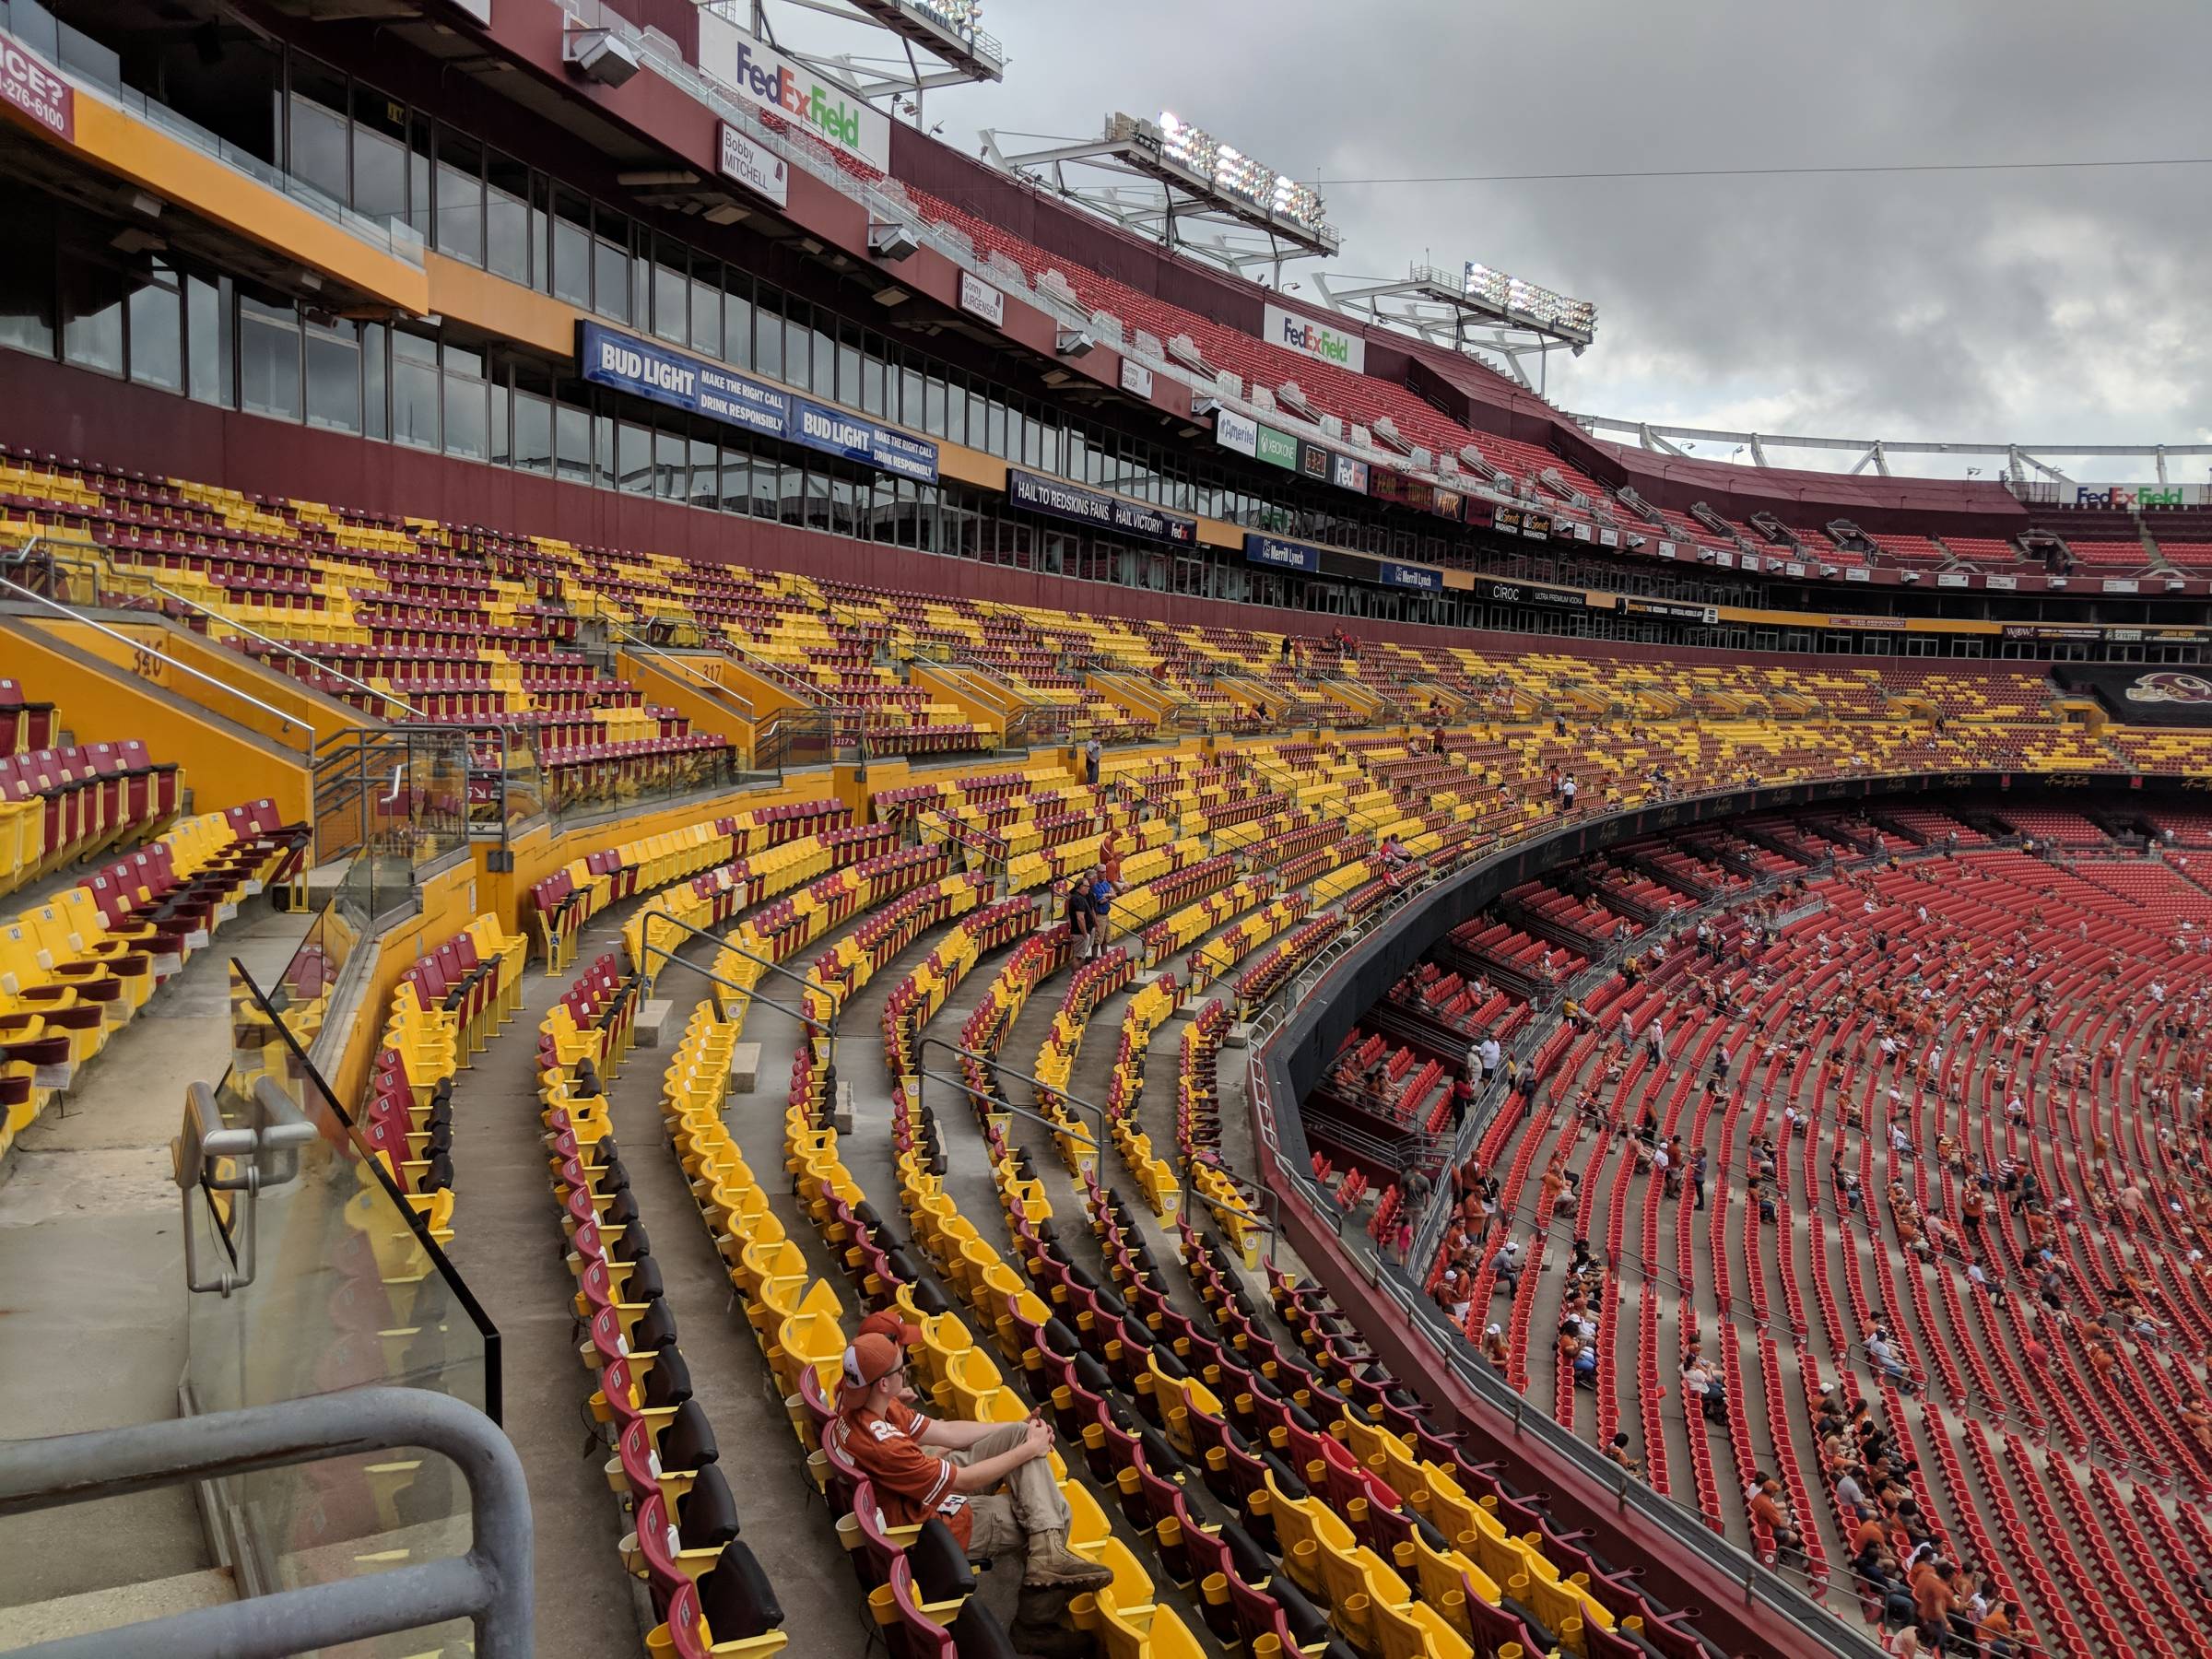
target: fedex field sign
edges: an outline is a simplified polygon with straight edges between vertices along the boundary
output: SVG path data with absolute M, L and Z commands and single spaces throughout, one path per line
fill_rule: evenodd
M 800 126 L 883 171 L 889 169 L 889 120 L 846 87 L 826 85 L 822 76 L 788 58 L 716 14 L 702 8 L 700 13 L 699 62 L 701 72 L 771 114 Z
M 1267 341 L 1357 373 L 1364 371 L 1364 341 L 1358 336 L 1273 304 L 1264 306 L 1264 336 Z
M 59 73 L 11 38 L 0 34 L 0 100 L 66 142 L 74 142 L 74 88 Z
M 2203 487 L 2182 485 L 2150 485 L 2132 486 L 2115 484 L 2108 485 L 2077 485 L 2072 504 L 2078 507 L 2096 508 L 2143 509 L 2163 507 L 2176 508 L 2204 504 L 2207 494 Z

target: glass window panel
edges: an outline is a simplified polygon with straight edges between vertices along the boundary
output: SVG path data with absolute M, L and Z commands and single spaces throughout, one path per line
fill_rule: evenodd
M 592 416 L 588 410 L 564 402 L 556 406 L 556 473 L 560 479 L 584 484 L 591 483 L 593 468 Z
M 441 346 L 441 362 L 446 369 L 477 376 L 486 373 L 486 360 L 483 351 L 455 345 L 448 341 Z
M 945 382 L 932 375 L 924 382 L 922 419 L 924 429 L 935 436 L 948 436 L 947 415 L 947 394 Z
M 811 352 L 814 334 L 799 317 L 786 315 L 784 329 L 784 379 L 792 385 L 804 388 L 810 386 L 812 371 Z
M 240 301 L 240 406 L 247 411 L 296 421 L 301 415 L 300 335 L 295 313 L 288 307 L 278 308 L 241 296 Z
M 886 415 L 889 412 L 887 401 L 890 387 L 886 366 L 879 356 L 870 355 L 863 359 L 860 394 L 862 409 L 871 414 Z
M 489 403 L 489 458 L 497 465 L 510 465 L 512 459 L 509 443 L 509 388 L 503 378 L 496 378 L 486 382 Z
M 653 266 L 653 332 L 660 337 L 679 344 L 688 339 L 688 289 L 683 250 L 664 241 Z
M 513 398 L 512 463 L 519 468 L 541 474 L 550 473 L 553 465 L 552 405 L 544 395 L 516 388 Z
M 137 382 L 172 391 L 182 389 L 183 371 L 182 303 L 173 272 L 158 266 L 150 272 L 134 274 L 129 279 L 128 316 L 131 378 Z
M 655 463 L 654 469 L 653 492 L 663 500 L 680 500 L 686 498 L 688 484 L 687 441 L 681 433 L 662 430 L 655 433 L 653 439 Z
M 488 388 L 485 381 L 470 376 L 448 372 L 443 379 L 444 408 L 444 448 L 447 453 L 469 459 L 484 459 L 488 453 Z
M 620 322 L 629 319 L 629 257 L 626 243 L 603 233 L 594 238 L 594 309 L 601 314 Z M 603 228 L 609 216 L 600 215 Z
M 392 396 L 392 438 L 397 442 L 435 450 L 439 445 L 441 392 L 437 369 L 409 354 L 409 349 L 427 343 L 395 330 L 392 335 L 394 357 L 391 378 Z
M 724 292 L 724 354 L 726 360 L 740 367 L 749 367 L 752 362 L 752 308 L 748 295 L 738 287 L 746 280 L 735 271 L 726 273 L 726 280 L 733 286 Z
M 338 205 L 349 203 L 347 89 L 344 76 L 295 54 L 292 60 L 287 171 Z
M 361 330 L 361 358 L 363 386 L 363 427 L 368 436 L 381 440 L 389 436 L 387 385 L 386 381 L 387 330 L 382 324 L 365 324 Z
M 411 225 L 427 244 L 433 241 L 433 221 L 430 155 L 432 137 L 431 123 L 427 115 L 414 114 L 409 123 L 407 216 Z
M 750 487 L 753 516 L 774 520 L 780 516 L 782 469 L 780 462 L 772 456 L 756 453 L 752 459 Z
M 694 438 L 689 441 L 690 478 L 688 499 L 693 505 L 710 509 L 717 507 L 719 502 L 718 453 L 714 441 L 707 439 Z
M 217 402 L 221 396 L 221 362 L 226 355 L 229 336 L 218 289 L 213 282 L 190 275 L 185 278 L 185 301 L 188 394 L 203 402 Z M 0 331 L 5 331 L 5 306 L 0 304 Z M 0 260 L 0 273 L 4 273 L 7 262 Z
M 837 348 L 837 380 L 834 394 L 838 401 L 848 406 L 858 405 L 862 393 L 860 369 L 861 354 L 857 344 L 850 337 L 840 339 Z
M 795 462 L 783 467 L 780 488 L 779 515 L 782 522 L 788 524 L 800 524 L 806 522 L 808 484 L 804 467 Z
M 606 413 L 594 411 L 592 419 L 593 451 L 596 482 L 603 488 L 613 488 L 618 487 L 615 453 L 616 434 L 614 418 Z
M 441 127 L 439 140 L 437 191 L 438 223 L 436 245 L 441 252 L 471 264 L 482 265 L 484 207 L 481 147 L 473 140 Z
M 356 82 L 352 89 L 352 155 L 351 202 L 356 211 L 377 220 L 404 219 L 407 207 L 406 110 L 383 93 Z
M 361 396 L 360 347 L 349 326 L 342 332 L 317 327 L 308 330 L 305 344 L 307 394 L 306 411 L 308 425 L 354 433 L 360 429 Z
M 837 346 L 833 336 L 818 313 L 816 325 L 811 331 L 811 371 L 808 383 L 817 396 L 832 401 L 836 400 Z
M 722 296 L 718 282 L 695 276 L 690 284 L 690 344 L 694 348 L 712 357 L 720 358 L 724 355 Z
M 62 264 L 62 320 L 64 357 L 76 365 L 118 374 L 124 371 L 124 286 L 120 274 L 107 267 L 65 255 Z
M 899 386 L 897 418 L 909 426 L 917 426 L 923 421 L 925 399 L 924 390 L 924 377 L 920 370 L 902 364 L 898 372 Z
M 725 512 L 745 513 L 750 512 L 749 456 L 743 450 L 725 448 L 721 451 L 720 506 Z
M 770 295 L 765 290 L 757 302 L 753 364 L 759 372 L 775 379 L 784 380 L 782 322 Z
M 618 425 L 616 471 L 618 487 L 626 491 L 641 494 L 652 493 L 653 466 L 653 436 L 649 429 L 626 421 Z
M 532 280 L 532 222 L 529 169 L 520 162 L 494 151 L 487 156 L 486 232 L 487 267 L 495 274 L 525 285 Z
M 591 265 L 590 204 L 571 192 L 563 190 L 555 192 L 552 234 L 552 291 L 556 297 L 579 307 L 589 307 L 591 300 Z

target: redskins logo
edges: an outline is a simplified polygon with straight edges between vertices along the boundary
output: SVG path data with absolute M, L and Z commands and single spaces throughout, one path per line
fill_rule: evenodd
M 2143 675 L 2125 690 L 2126 700 L 2146 703 L 2212 704 L 2212 680 L 2197 674 L 2177 671 L 2159 671 Z

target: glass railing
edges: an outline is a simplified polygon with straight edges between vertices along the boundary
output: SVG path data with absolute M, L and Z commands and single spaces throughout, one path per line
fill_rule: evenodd
M 291 175 L 274 163 L 253 154 L 123 82 L 114 53 L 37 5 L 0 5 L 0 29 L 68 76 L 78 94 L 108 103 L 326 218 L 363 241 L 419 267 L 425 248 L 420 235 L 403 220 L 366 217 L 327 193 Z
M 266 993 L 233 960 L 229 982 L 234 1058 L 213 1100 L 221 1128 L 255 1130 L 265 1148 L 250 1154 L 257 1182 L 187 1203 L 192 1260 L 243 1281 L 188 1297 L 188 1407 L 203 1414 L 373 1385 L 406 1385 L 453 1395 L 498 1419 L 501 1407 L 498 1334 L 449 1265 L 418 1202 L 404 1198 L 297 1041 L 328 982 L 293 974 Z M 450 1464 L 438 1456 L 400 1450 L 231 1476 L 215 1483 L 243 1590 L 259 1594 L 371 1573 L 409 1561 L 466 1552 L 470 1543 L 468 1492 Z M 403 1642 L 365 1652 L 422 1653 L 419 1633 Z M 449 1641 L 466 1639 L 465 1621 L 439 1633 Z M 323 948 L 351 948 L 326 931 Z
M 339 732 L 324 742 L 314 761 L 315 853 L 319 865 L 353 854 L 338 892 L 364 926 L 411 901 L 419 870 L 464 849 L 486 815 L 512 823 L 514 807 L 498 788 L 499 745 L 488 746 L 489 771 L 473 763 L 469 736 L 459 727 L 395 726 Z

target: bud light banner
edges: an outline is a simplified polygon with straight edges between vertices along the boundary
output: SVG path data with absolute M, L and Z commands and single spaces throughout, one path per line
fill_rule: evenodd
M 1275 568 L 1312 572 L 1319 571 L 1321 549 L 1317 547 L 1288 541 L 1256 533 L 1247 533 L 1244 542 L 1245 557 L 1249 563 Z
M 786 436 L 794 441 L 820 451 L 869 464 L 883 471 L 924 482 L 936 482 L 938 450 L 935 442 L 912 437 L 871 420 L 806 400 L 794 399 Z
M 578 359 L 582 379 L 778 439 L 787 435 L 793 399 L 782 390 L 738 375 L 714 363 L 585 321 L 578 324 Z
M 778 387 L 741 376 L 721 365 L 585 321 L 578 324 L 578 359 L 582 379 L 748 430 L 872 465 L 882 471 L 926 482 L 936 482 L 939 450 L 935 442 L 793 395 Z
M 1429 592 L 1440 591 L 1441 587 L 1441 572 L 1434 568 L 1406 564 L 1393 560 L 1385 559 L 1379 562 L 1380 579 L 1383 584 Z
M 1008 470 L 1007 500 L 1016 507 L 1089 524 L 1116 533 L 1182 546 L 1196 545 L 1196 520 L 1163 512 L 1148 505 L 1017 469 Z

